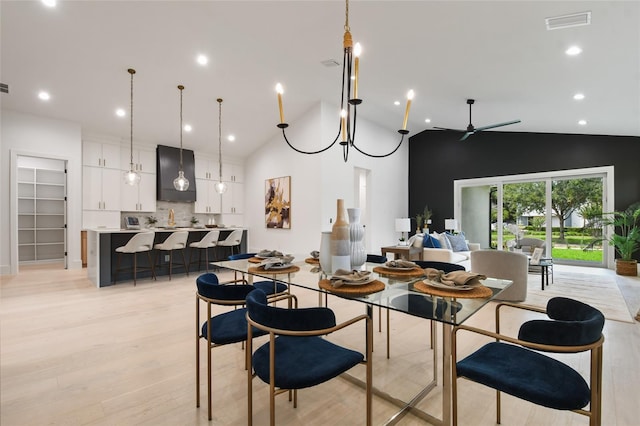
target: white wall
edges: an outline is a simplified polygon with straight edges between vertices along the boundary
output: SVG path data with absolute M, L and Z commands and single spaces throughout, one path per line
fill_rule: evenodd
M 394 244 L 399 239 L 394 229 L 394 218 L 407 216 L 408 198 L 408 173 L 407 166 L 408 144 L 406 143 L 392 156 L 379 159 L 367 157 L 351 149 L 347 164 L 343 160 L 341 147 L 337 144 L 323 154 L 305 155 L 294 151 L 286 144 L 279 129 L 277 135 L 245 161 L 245 224 L 249 230 L 249 250 L 276 249 L 300 256 L 307 256 L 310 251 L 319 249 L 321 231 L 331 229 L 330 220 L 336 217 L 336 199 L 343 198 L 347 208 L 356 206 L 354 178 L 354 167 L 370 170 L 370 185 L 371 223 L 366 224 L 370 232 L 370 239 L 365 244 L 369 253 L 379 253 L 381 246 Z M 338 126 L 338 110 L 326 104 L 319 103 L 287 129 L 287 137 L 292 144 L 301 149 L 311 150 L 325 146 L 336 137 Z M 264 185 L 266 179 L 291 175 L 291 230 L 267 229 L 264 222 Z M 358 120 L 356 143 L 371 153 L 380 154 L 393 149 L 399 140 L 399 134 L 366 121 L 360 116 Z
M 15 203 L 11 196 L 11 188 L 17 184 L 11 180 L 12 172 L 12 159 L 20 155 L 27 155 L 37 157 L 53 158 L 67 161 L 67 193 L 68 197 L 67 208 L 67 243 L 69 268 L 81 268 L 80 242 L 82 197 L 81 184 L 82 175 L 81 156 L 81 127 L 75 123 L 34 116 L 7 110 L 1 110 L 0 119 L 1 123 L 0 140 L 0 202 L 3 207 L 0 211 L 0 247 L 0 274 L 17 274 L 17 253 L 14 249 L 17 245 L 17 225 Z M 16 224 L 12 229 L 12 222 Z

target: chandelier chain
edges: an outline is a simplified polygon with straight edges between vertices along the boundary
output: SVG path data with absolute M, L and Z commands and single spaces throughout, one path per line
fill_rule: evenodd
M 349 32 L 350 31 L 349 22 L 349 2 L 350 1 L 346 0 L 345 17 L 345 27 L 344 25 L 345 32 Z

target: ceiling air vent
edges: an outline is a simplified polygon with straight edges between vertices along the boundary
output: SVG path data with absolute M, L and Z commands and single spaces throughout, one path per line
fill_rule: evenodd
M 8 85 L 3 83 L 0 83 L 0 92 L 4 93 L 8 93 L 9 91 Z
M 552 30 L 561 29 L 579 26 L 588 25 L 591 23 L 591 11 L 586 11 L 588 12 L 583 12 L 560 16 L 548 18 L 545 19 L 546 26 L 547 30 Z

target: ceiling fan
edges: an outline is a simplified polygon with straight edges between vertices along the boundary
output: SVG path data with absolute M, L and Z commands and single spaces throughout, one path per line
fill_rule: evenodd
M 516 120 L 495 124 L 479 127 L 478 128 L 474 127 L 471 121 L 471 112 L 472 106 L 476 101 L 473 99 L 467 99 L 466 103 L 469 105 L 469 123 L 466 129 L 467 130 L 453 129 L 437 127 L 433 127 L 436 129 L 463 132 L 465 133 L 460 139 L 460 141 L 464 141 L 470 136 L 477 132 L 489 129 L 505 126 L 513 124 L 520 123 L 522 120 Z

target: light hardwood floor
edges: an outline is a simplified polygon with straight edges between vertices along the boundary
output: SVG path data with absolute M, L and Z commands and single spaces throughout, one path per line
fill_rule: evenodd
M 86 270 L 65 270 L 56 265 L 22 267 L 19 276 L 2 276 L 0 285 L 1 389 L 0 423 L 4 426 L 25 425 L 225 425 L 246 424 L 246 375 L 241 345 L 231 345 L 214 349 L 214 418 L 212 424 L 207 421 L 206 394 L 206 350 L 202 347 L 202 405 L 195 408 L 195 275 L 139 281 L 135 288 L 131 281 L 98 290 L 86 278 Z M 640 424 L 639 386 L 640 382 L 640 324 L 609 321 L 605 324 L 603 425 L 631 426 Z M 407 397 L 424 385 L 431 375 L 431 352 L 428 348 L 428 326 L 424 321 L 394 312 L 391 318 L 392 354 L 390 361 L 384 357 L 385 326 L 380 334 L 376 325 L 374 362 L 375 384 Z M 284 395 L 276 400 L 277 423 L 283 425 L 364 424 L 364 398 L 362 390 L 341 377 L 319 386 L 299 392 L 299 406 L 295 410 Z M 503 425 L 587 425 L 587 417 L 538 407 L 505 395 L 503 402 Z M 467 381 L 460 381 L 460 425 L 495 425 L 495 399 L 493 391 Z M 256 378 L 254 382 L 254 424 L 268 424 L 268 388 Z M 618 283 L 634 315 L 640 306 L 640 278 L 620 279 Z M 329 306 L 337 312 L 339 320 L 362 312 L 362 305 L 337 298 L 330 298 Z M 357 349 L 363 349 L 363 329 L 358 327 L 331 338 Z M 374 424 L 381 424 L 395 412 L 395 407 L 379 398 L 374 398 Z M 440 416 L 440 391 L 439 387 L 420 403 L 419 407 Z M 467 323 L 492 328 L 493 306 L 489 304 Z M 295 290 L 303 307 L 317 304 L 316 292 Z M 579 356 L 565 361 L 584 373 L 588 370 L 588 356 Z M 514 314 L 507 316 L 508 331 L 515 331 L 519 323 L 530 314 Z M 460 346 L 462 355 L 482 343 L 474 338 L 462 338 Z M 408 425 L 426 424 L 423 420 L 407 414 L 400 423 Z M 592 270 L 595 275 L 612 273 L 605 270 Z M 354 374 L 362 377 L 362 370 L 355 369 Z

